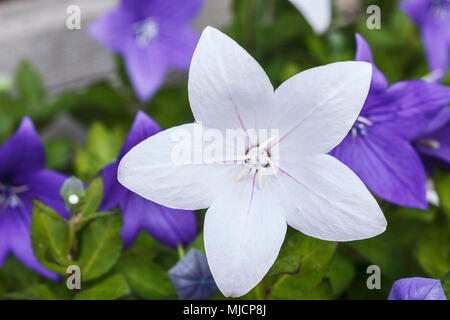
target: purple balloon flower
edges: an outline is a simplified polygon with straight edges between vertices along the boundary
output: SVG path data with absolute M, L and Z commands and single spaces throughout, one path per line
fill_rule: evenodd
M 396 204 L 408 207 L 427 208 L 426 193 L 426 177 L 424 167 L 419 156 L 409 141 L 421 133 L 435 117 L 450 101 L 450 88 L 436 83 L 431 83 L 419 80 L 399 82 L 389 87 L 386 78 L 374 64 L 369 46 L 362 36 L 356 35 L 357 47 L 356 60 L 370 62 L 373 66 L 372 82 L 369 94 L 361 112 L 351 131 L 341 143 L 330 153 L 351 168 L 363 181 L 370 190 L 379 197 Z
M 446 73 L 448 69 L 450 46 L 450 0 L 413 0 L 401 2 L 401 8 L 414 22 L 421 30 L 421 35 L 424 45 L 430 69 L 436 72 L 443 77 Z
M 189 24 L 203 6 L 203 0 L 122 0 L 119 6 L 96 20 L 90 27 L 89 32 L 92 37 L 110 49 L 122 55 L 124 59 L 126 68 L 138 97 L 143 101 L 148 100 L 158 89 L 162 85 L 169 67 L 184 70 L 188 70 L 193 53 L 199 38 L 197 33 L 190 28 Z
M 119 206 L 123 214 L 123 227 L 121 234 L 125 247 L 130 246 L 143 228 L 158 241 L 172 248 L 176 248 L 178 244 L 185 246 L 196 238 L 197 230 L 196 218 L 194 212 L 168 208 L 155 203 L 144 198 L 127 189 L 120 184 L 117 179 L 118 164 L 124 155 L 137 144 L 160 131 L 159 125 L 143 112 L 139 111 L 137 115 L 127 138 L 119 154 L 117 161 L 110 164 L 103 169 L 104 185 L 104 198 L 100 207 L 100 211 L 107 211 Z
M 430 279 L 428 278 L 415 277 L 409 278 L 400 279 L 394 282 L 393 286 L 389 295 L 388 300 L 447 300 L 441 284 L 440 280 Z
M 173 284 L 180 299 L 187 300 L 201 300 L 213 298 L 217 293 L 218 289 L 210 270 L 207 260 L 206 255 L 194 248 L 189 251 L 186 256 L 179 260 L 173 268 L 169 270 L 169 276 Z
M 441 163 L 448 168 L 450 168 L 450 108 L 447 107 L 442 110 L 421 134 L 416 138 L 414 140 L 413 144 L 421 156 L 430 172 L 436 162 Z
M 37 199 L 54 209 L 67 218 L 68 214 L 59 192 L 65 180 L 65 176 L 55 172 L 45 169 L 46 156 L 44 148 L 31 120 L 26 116 L 15 134 L 0 147 L 0 266 L 2 266 L 9 253 L 13 253 L 24 265 L 46 277 L 57 280 L 59 276 L 43 267 L 38 261 L 33 252 L 30 231 L 32 219 L 33 199 Z

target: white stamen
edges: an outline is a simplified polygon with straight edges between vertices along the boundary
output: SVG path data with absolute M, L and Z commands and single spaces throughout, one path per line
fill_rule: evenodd
M 362 116 L 360 116 L 357 118 L 357 122 L 358 121 L 364 124 L 369 126 L 373 125 L 373 122 L 366 118 Z
M 159 32 L 159 26 L 157 22 L 152 18 L 148 18 L 148 19 L 136 23 L 132 26 L 135 37 L 137 42 L 140 47 L 145 47 L 154 39 L 158 36 Z
M 259 189 L 262 189 L 263 185 L 262 180 L 262 174 L 261 170 L 258 170 L 257 173 L 258 177 L 257 175 L 258 179 L 258 185 Z
M 252 169 L 246 168 L 242 169 L 242 170 L 236 179 L 237 183 L 238 182 L 244 178 L 251 170 Z
M 427 82 L 435 82 L 440 80 L 445 74 L 445 72 L 444 71 L 440 69 L 437 69 L 429 73 L 422 77 L 422 81 L 423 80 Z
M 440 148 L 440 144 L 439 141 L 434 140 L 430 139 L 423 139 L 419 142 L 421 146 L 435 150 L 439 149 Z
M 277 138 L 277 136 L 272 136 L 272 137 L 262 143 L 258 146 L 258 149 L 266 149 L 267 146 Z

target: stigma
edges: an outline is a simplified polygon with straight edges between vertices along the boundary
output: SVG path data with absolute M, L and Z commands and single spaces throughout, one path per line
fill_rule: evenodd
M 435 18 L 440 21 L 445 21 L 447 18 L 450 12 L 450 0 L 431 0 L 431 10 Z
M 132 25 L 133 32 L 139 47 L 143 48 L 147 47 L 150 43 L 152 41 L 159 35 L 159 24 L 152 18 L 148 18 L 144 20 L 137 22 Z
M 15 209 L 22 206 L 22 202 L 19 196 L 19 194 L 23 193 L 29 190 L 27 186 L 12 186 L 7 184 L 5 185 L 0 183 L 0 212 L 7 208 Z

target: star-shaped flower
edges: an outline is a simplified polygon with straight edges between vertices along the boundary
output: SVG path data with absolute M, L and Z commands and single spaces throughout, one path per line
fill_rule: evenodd
M 184 125 L 161 132 L 142 142 L 125 155 L 119 165 L 118 178 L 123 185 L 146 198 L 169 207 L 188 209 L 208 208 L 204 224 L 204 241 L 208 262 L 217 285 L 224 295 L 235 297 L 244 295 L 261 280 L 275 261 L 285 236 L 287 224 L 308 235 L 322 239 L 336 241 L 351 241 L 376 236 L 386 229 L 386 221 L 376 201 L 358 177 L 347 167 L 327 153 L 342 140 L 358 116 L 370 87 L 371 65 L 364 62 L 342 62 L 311 69 L 292 77 L 275 91 L 264 70 L 242 47 L 218 30 L 208 27 L 202 34 L 191 64 L 188 87 L 191 107 L 197 123 Z M 225 148 L 227 156 L 221 157 L 221 148 Z M 235 136 L 229 132 L 243 133 Z M 274 135 L 263 135 L 267 131 Z
M 22 263 L 31 269 L 51 279 L 56 279 L 60 277 L 46 269 L 39 263 L 34 254 L 31 241 L 31 228 L 33 204 L 31 199 L 37 199 L 56 210 L 66 218 L 68 214 L 63 200 L 59 192 L 66 178 L 61 174 L 45 169 L 46 156 L 44 148 L 31 120 L 26 116 L 15 134 L 0 147 L 0 266 L 2 266 L 9 253 L 13 253 Z
M 127 138 L 118 156 L 117 161 L 110 164 L 103 169 L 104 185 L 105 191 L 103 200 L 99 210 L 107 211 L 119 206 L 122 210 L 123 222 L 123 227 L 121 234 L 125 247 L 130 246 L 137 237 L 142 229 L 146 230 L 151 236 L 160 242 L 174 249 L 179 245 L 186 246 L 196 238 L 197 232 L 197 224 L 195 214 L 191 211 L 178 210 L 165 207 L 151 201 L 147 200 L 120 185 L 117 180 L 117 170 L 119 162 L 126 153 L 133 147 L 142 141 L 157 133 L 161 130 L 158 124 L 143 112 L 139 111 L 137 115 Z
M 389 295 L 388 300 L 447 300 L 441 284 L 440 280 L 430 279 L 428 278 L 415 277 L 411 278 L 406 278 L 395 281 Z
M 115 9 L 98 18 L 89 28 L 90 35 L 105 46 L 123 56 L 127 70 L 134 88 L 139 98 L 143 101 L 148 100 L 158 89 L 164 81 L 168 68 L 174 68 L 184 70 L 188 70 L 193 53 L 198 40 L 198 35 L 189 25 L 203 6 L 203 0 L 121 0 L 120 5 Z
M 406 207 L 427 208 L 426 193 L 426 177 L 424 167 L 419 156 L 410 141 L 420 134 L 436 116 L 450 101 L 450 88 L 434 83 L 418 80 L 398 82 L 389 87 L 385 77 L 373 62 L 370 48 L 362 36 L 356 35 L 357 47 L 356 60 L 371 62 L 373 66 L 372 84 L 368 97 L 360 114 L 349 133 L 340 145 L 330 153 L 351 168 L 363 181 L 371 191 L 381 198 L 393 203 Z
M 444 77 L 448 70 L 450 46 L 450 0 L 410 0 L 401 2 L 401 7 L 406 14 L 413 20 L 415 24 L 419 26 L 421 30 L 421 35 L 430 68 L 440 78 Z
M 324 33 L 329 27 L 331 22 L 331 0 L 289 0 L 304 16 L 309 23 L 313 29 L 315 33 L 320 34 Z

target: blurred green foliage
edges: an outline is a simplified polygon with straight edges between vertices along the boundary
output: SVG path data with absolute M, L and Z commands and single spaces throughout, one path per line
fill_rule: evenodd
M 137 110 L 143 109 L 164 128 L 193 121 L 187 94 L 187 76 L 181 82 L 166 84 L 149 103 L 140 103 L 133 93 L 121 59 L 117 57 L 118 86 L 102 80 L 83 88 L 51 95 L 46 92 L 44 81 L 35 67 L 24 61 L 18 68 L 10 90 L 0 90 L 0 143 L 12 134 L 24 115 L 29 115 L 42 132 L 61 114 L 69 115 L 80 124 L 87 134 L 87 139 L 83 144 L 69 137 L 52 136 L 45 140 L 48 167 L 80 178 L 89 184 L 80 211 L 69 220 L 64 220 L 51 209 L 37 202 L 33 214 L 32 236 L 34 250 L 39 261 L 49 269 L 66 276 L 66 266 L 77 263 L 82 266 L 82 291 L 69 291 L 63 283 L 46 280 L 23 266 L 12 255 L 0 270 L 0 297 L 11 299 L 157 299 L 177 298 L 167 271 L 179 260 L 177 252 L 162 246 L 145 233 L 141 234 L 133 246 L 124 251 L 119 234 L 121 227 L 120 212 L 97 213 L 103 191 L 102 180 L 96 177 L 103 166 L 115 160 Z M 386 299 L 394 280 L 405 277 L 420 276 L 442 279 L 444 288 L 449 296 L 450 246 L 450 176 L 445 170 L 437 170 L 435 184 L 442 203 L 441 208 L 433 207 L 426 211 L 398 207 L 381 202 L 388 224 L 386 232 L 376 238 L 339 244 L 310 238 L 290 228 L 278 259 L 264 280 L 243 298 L 262 299 Z M 370 43 L 376 63 L 391 83 L 401 80 L 420 78 L 429 73 L 418 31 L 398 8 L 398 1 L 361 1 L 361 12 L 352 19 L 335 9 L 331 30 L 322 36 L 315 35 L 301 14 L 286 0 L 239 0 L 234 2 L 232 25 L 224 30 L 253 55 L 266 71 L 275 87 L 300 71 L 320 65 L 342 60 L 352 60 L 355 52 L 355 32 L 359 33 Z M 372 4 L 380 5 L 382 14 L 382 30 L 369 30 L 366 26 L 365 8 Z M 369 290 L 366 285 L 367 267 L 372 264 L 380 266 L 382 274 L 382 290 Z M 202 234 L 191 246 L 204 251 Z M 204 210 L 197 214 L 202 222 Z M 448 76 L 444 83 L 448 85 L 450 81 Z

